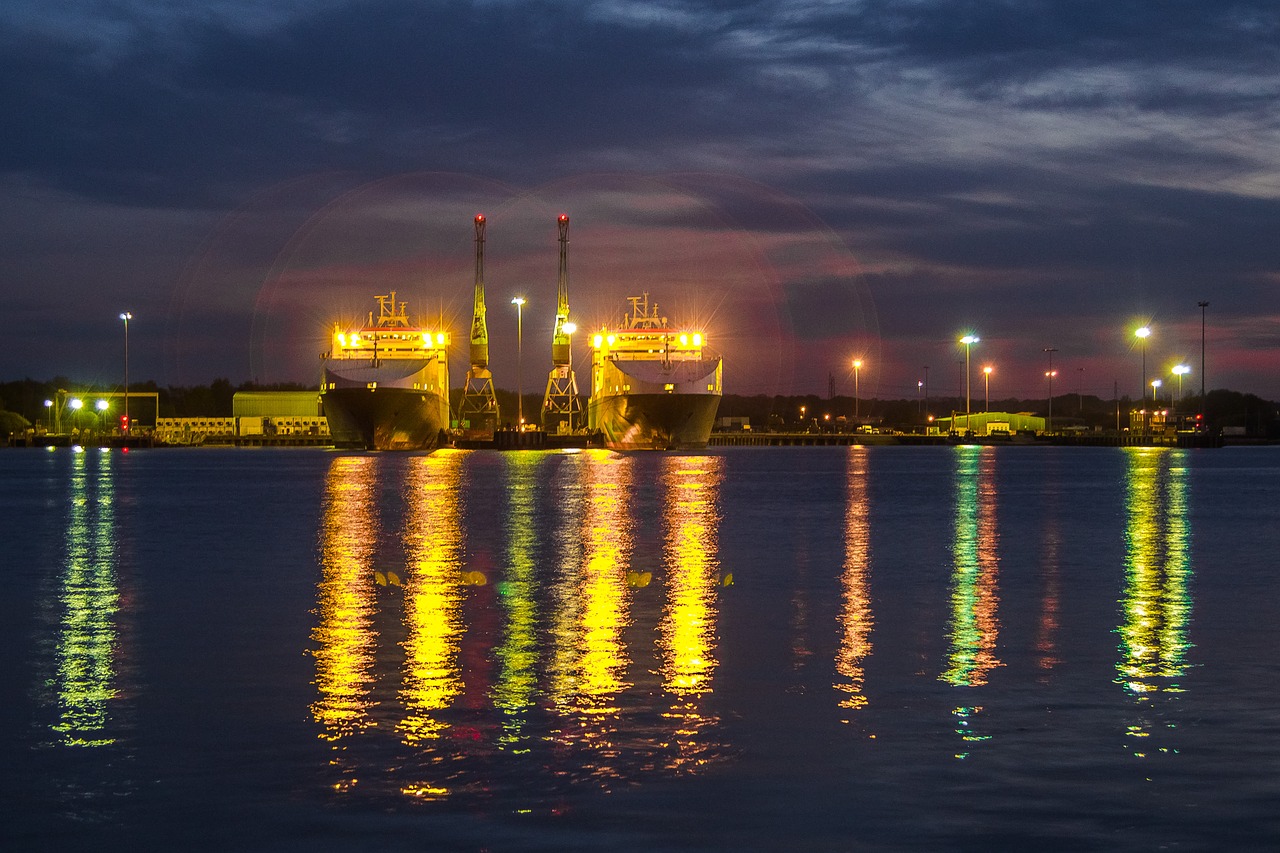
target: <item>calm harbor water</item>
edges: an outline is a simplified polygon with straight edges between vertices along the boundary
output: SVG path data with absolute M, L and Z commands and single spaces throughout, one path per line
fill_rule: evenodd
M 1280 842 L 1280 576 L 1280 451 L 1021 447 L 727 449 L 702 455 L 443 451 L 428 456 L 293 450 L 8 451 L 0 454 L 0 848 L 13 849 L 746 850 L 1147 850 L 1274 849 Z

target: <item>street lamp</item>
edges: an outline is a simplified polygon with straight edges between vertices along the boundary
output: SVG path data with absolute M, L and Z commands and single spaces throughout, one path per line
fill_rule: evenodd
M 993 370 L 992 366 L 988 365 L 983 367 L 985 390 L 985 400 L 984 411 L 989 412 L 990 410 L 989 406 L 990 402 L 989 385 L 990 376 Z
M 1058 373 L 1052 368 L 1053 354 L 1058 350 L 1053 347 L 1046 347 L 1043 351 L 1048 354 L 1048 370 L 1045 375 L 1048 379 L 1048 394 L 1046 428 L 1046 432 L 1052 432 L 1052 378 Z
M 1143 398 L 1142 402 L 1143 420 L 1143 436 L 1147 431 L 1146 394 L 1146 387 L 1147 383 L 1145 362 L 1146 340 L 1151 334 L 1150 328 L 1146 326 L 1142 326 L 1135 330 L 1135 336 L 1139 339 L 1141 351 L 1142 371 L 1142 388 Z
M 128 366 L 128 334 L 129 322 L 133 317 L 132 313 L 127 311 L 120 314 L 119 317 L 124 323 L 124 433 L 128 434 L 130 430 L 131 421 L 129 417 L 129 389 Z
M 1207 419 L 1205 389 L 1205 309 L 1209 306 L 1209 301 L 1199 301 L 1197 305 L 1201 308 L 1202 318 L 1201 351 L 1201 395 L 1200 410 L 1201 414 L 1206 416 L 1205 423 L 1207 427 Z
M 524 422 L 522 408 L 522 307 L 526 301 L 523 297 L 517 296 L 510 301 L 517 307 L 517 381 L 518 407 L 518 428 L 522 430 Z
M 1162 380 L 1158 379 L 1153 379 L 1150 383 L 1152 387 L 1152 405 L 1153 411 L 1159 407 L 1158 392 L 1159 388 L 1162 387 Z
M 860 369 L 863 364 L 862 359 L 854 359 L 852 363 L 855 373 L 855 427 L 859 416 L 859 377 Z
M 1172 373 L 1178 377 L 1178 399 L 1174 406 L 1177 410 L 1177 404 L 1181 402 L 1183 397 L 1183 389 L 1182 384 L 1184 375 L 1191 372 L 1191 368 L 1185 364 L 1177 364 L 1172 369 Z
M 970 350 L 972 345 L 980 341 L 980 338 L 976 334 L 968 333 L 959 340 L 965 347 L 966 358 L 965 359 L 965 382 L 966 404 L 966 431 L 968 431 L 970 426 L 970 414 L 971 410 L 970 395 Z
M 1052 433 L 1052 402 L 1053 398 L 1052 387 L 1053 378 L 1058 374 L 1058 370 L 1050 370 L 1045 372 L 1045 376 L 1048 381 L 1048 405 L 1046 425 L 1046 433 Z

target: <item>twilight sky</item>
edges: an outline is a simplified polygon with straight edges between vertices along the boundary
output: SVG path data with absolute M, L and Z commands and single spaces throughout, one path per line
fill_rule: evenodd
M 727 393 L 797 393 L 853 393 L 852 357 L 862 356 L 861 395 L 912 398 L 928 364 L 931 395 L 962 392 L 962 333 L 976 331 L 972 370 L 992 364 L 991 397 L 1044 397 L 1050 347 L 1057 393 L 1139 395 L 1143 362 L 1131 331 L 1149 321 L 1148 380 L 1188 362 L 1187 392 L 1200 389 L 1200 301 L 1207 300 L 1207 385 L 1280 397 L 1280 7 L 1272 0 L 1019 0 L 705 0 L 493 0 L 489 2 L 170 0 L 7 0 L 0 16 L 0 276 L 8 342 L 0 351 L 0 376 L 121 382 L 124 310 L 130 310 L 130 378 L 189 385 L 214 379 L 315 382 L 329 324 L 367 314 L 374 295 L 395 288 L 411 312 L 454 331 L 453 383 L 463 382 L 473 274 L 472 217 L 489 217 L 485 272 L 496 384 L 514 389 L 516 320 L 510 297 L 524 295 L 522 387 L 545 384 L 557 276 L 556 215 L 569 214 L 571 307 L 579 325 L 590 329 L 620 315 L 624 296 L 647 290 L 674 321 L 702 325 L 725 356 Z

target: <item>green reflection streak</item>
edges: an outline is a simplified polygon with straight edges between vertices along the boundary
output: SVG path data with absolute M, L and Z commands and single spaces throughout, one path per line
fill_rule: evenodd
M 997 561 L 993 470 L 996 449 L 962 445 L 956 448 L 955 485 L 956 489 L 955 532 L 953 547 L 952 609 L 949 630 L 950 650 L 947 669 L 940 678 L 955 686 L 973 687 L 985 684 L 988 671 L 1003 664 L 994 655 L 998 629 L 996 583 Z
M 380 530 L 373 506 L 377 476 L 375 457 L 335 457 L 327 473 L 320 534 L 321 578 L 317 590 L 319 620 L 313 634 L 318 700 L 311 705 L 312 717 L 324 727 L 320 737 L 331 742 L 375 724 L 369 715 L 372 704 L 369 698 L 377 637 L 372 621 L 376 610 L 371 561 Z
M 866 482 L 867 472 L 867 449 L 860 445 L 849 449 L 847 473 L 847 499 L 845 521 L 845 557 L 842 578 L 842 606 L 840 617 L 841 638 L 836 660 L 836 672 L 844 678 L 836 683 L 836 689 L 846 694 L 839 703 L 840 707 L 852 709 L 864 707 L 868 701 L 864 691 L 865 670 L 862 663 L 872 650 L 870 639 L 873 625 L 868 580 L 870 553 L 870 541 Z
M 109 451 L 97 452 L 95 458 L 87 452 L 73 453 L 70 492 L 71 503 L 67 533 L 67 556 L 59 599 L 64 609 L 56 649 L 58 721 L 51 727 L 66 746 L 97 747 L 115 743 L 115 738 L 106 735 L 110 703 L 117 695 L 114 685 L 117 636 L 115 618 L 120 606 L 115 564 L 113 456 Z M 90 465 L 97 465 L 94 477 L 89 477 Z
M 1190 646 L 1187 634 L 1192 606 L 1190 584 L 1192 573 L 1189 554 L 1188 487 L 1182 452 L 1159 448 L 1132 448 L 1127 451 L 1126 487 L 1125 568 L 1125 590 L 1121 601 L 1122 623 L 1117 630 L 1120 636 L 1117 682 L 1143 702 L 1156 692 L 1180 693 L 1178 678 L 1185 673 L 1185 655 Z M 1144 736 L 1142 726 L 1130 729 L 1130 734 Z
M 511 748 L 526 741 L 526 711 L 533 705 L 537 682 L 535 546 L 537 541 L 535 525 L 536 474 L 540 465 L 547 457 L 543 453 L 521 452 L 504 454 L 508 479 L 509 511 L 507 526 L 507 566 L 505 577 L 498 588 L 500 602 L 507 615 L 502 643 L 496 650 L 499 667 L 498 679 L 491 692 L 494 705 L 503 715 L 499 745 Z
M 400 694 L 406 715 L 397 728 L 404 743 L 411 746 L 439 738 L 448 725 L 437 717 L 463 689 L 459 653 L 463 625 L 460 569 L 463 549 L 463 532 L 460 519 L 460 496 L 463 460 L 468 451 L 440 450 L 430 455 L 412 459 L 405 489 L 407 510 L 405 545 L 409 562 L 404 594 L 404 618 L 406 626 L 404 680 Z

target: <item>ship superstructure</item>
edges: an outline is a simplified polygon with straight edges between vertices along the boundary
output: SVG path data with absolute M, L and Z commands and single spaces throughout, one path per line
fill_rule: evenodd
M 473 304 L 473 315 L 470 338 L 470 364 L 459 406 L 458 425 L 460 433 L 466 438 L 479 439 L 492 439 L 499 422 L 499 410 L 491 372 L 488 367 L 489 354 L 484 285 L 484 252 L 486 221 L 484 215 L 476 215 L 475 220 L 475 278 Z
M 378 450 L 430 450 L 438 446 L 449 424 L 449 380 L 447 358 L 450 334 L 442 329 L 432 329 L 410 323 L 406 309 L 407 303 L 398 301 L 395 290 L 377 297 L 378 316 L 369 313 L 367 322 L 357 329 L 333 327 L 330 351 L 323 355 L 322 406 L 335 442 Z
M 563 214 L 558 217 L 559 249 L 559 268 L 557 288 L 557 304 L 552 344 L 552 367 L 548 377 L 542 412 L 543 431 L 553 434 L 569 434 L 581 428 L 583 420 L 583 409 L 572 364 L 571 337 L 577 326 L 569 320 L 568 287 L 568 238 L 569 218 Z
M 722 393 L 722 359 L 707 348 L 705 335 L 700 331 L 674 329 L 646 294 L 629 297 L 630 309 L 619 328 L 604 328 L 593 336 L 591 394 L 588 404 L 588 429 L 601 434 L 606 445 L 616 450 L 667 449 L 698 449 L 707 445 Z

